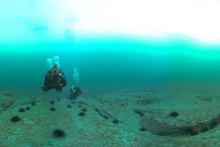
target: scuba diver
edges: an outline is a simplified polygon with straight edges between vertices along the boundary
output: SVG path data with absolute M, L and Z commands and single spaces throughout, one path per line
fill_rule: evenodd
M 45 76 L 44 85 L 42 88 L 43 91 L 49 91 L 49 90 L 54 88 L 57 92 L 61 92 L 63 88 L 64 87 L 65 87 L 67 83 L 66 80 L 64 73 L 61 71 L 62 70 L 58 68 L 56 64 L 54 64 L 50 70 L 49 70 Z
M 78 96 L 82 94 L 80 87 L 76 85 L 79 85 L 79 81 L 80 81 L 79 77 L 79 73 L 77 69 L 78 68 L 73 68 L 73 84 L 74 82 L 73 87 L 72 85 L 70 89 L 69 90 L 69 94 L 70 92 L 69 98 L 70 100 L 74 100 L 75 101 L 76 100 Z
M 82 92 L 81 91 L 80 87 L 76 86 L 71 86 L 70 91 L 69 89 L 70 95 L 69 99 L 72 100 L 74 100 L 75 101 L 79 95 L 81 95 Z

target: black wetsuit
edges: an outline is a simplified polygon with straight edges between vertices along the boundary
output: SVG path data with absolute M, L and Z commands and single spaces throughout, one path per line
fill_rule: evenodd
M 78 96 L 82 93 L 80 88 L 78 87 L 73 87 L 69 90 L 70 92 L 70 99 L 72 100 L 76 100 Z
M 54 88 L 55 89 L 59 92 L 61 92 L 63 87 L 65 87 L 67 83 L 66 80 L 66 79 L 63 72 L 60 70 L 56 73 L 54 73 L 50 70 L 49 70 L 46 75 L 45 78 L 44 83 L 44 87 L 41 88 L 45 91 L 47 91 Z

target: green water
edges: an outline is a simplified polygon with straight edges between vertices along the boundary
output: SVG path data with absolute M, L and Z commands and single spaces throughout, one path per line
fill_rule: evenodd
M 44 75 L 48 69 L 46 65 L 46 59 L 56 55 L 60 57 L 61 67 L 67 77 L 68 87 L 73 84 L 72 71 L 74 67 L 78 68 L 80 76 L 80 85 L 86 89 L 93 88 L 97 89 L 108 88 L 119 88 L 134 87 L 132 88 L 146 87 L 152 85 L 157 87 L 167 86 L 181 82 L 204 83 L 218 84 L 220 81 L 220 46 L 207 44 L 190 40 L 176 38 L 166 39 L 144 39 L 121 36 L 112 36 L 104 37 L 96 36 L 67 41 L 41 42 L 36 42 L 32 44 L 27 43 L 19 44 L 2 44 L 0 50 L 0 67 L 1 71 L 0 76 L 0 87 L 10 89 L 20 89 L 24 90 L 33 89 L 39 90 L 43 83 Z

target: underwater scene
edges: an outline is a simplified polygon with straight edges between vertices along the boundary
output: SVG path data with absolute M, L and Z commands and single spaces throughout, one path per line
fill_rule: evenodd
M 0 105 L 0 147 L 105 147 L 190 147 L 194 146 L 203 147 L 220 147 L 219 135 L 220 117 L 220 53 L 219 32 L 213 29 L 220 23 L 216 21 L 219 3 L 215 2 L 187 0 L 179 3 L 169 0 L 165 3 L 159 0 L 155 2 L 139 0 L 135 1 L 115 0 L 89 0 L 85 1 L 71 0 L 37 1 L 33 0 L 9 1 L 4 0 L 0 2 L 1 7 L 0 12 Z M 205 8 L 210 11 L 207 15 L 203 12 Z M 158 12 L 150 7 L 159 9 L 164 12 Z M 186 7 L 190 12 L 182 13 Z M 157 2 L 162 3 L 164 7 L 158 6 Z M 154 16 L 144 12 L 154 12 Z M 172 2 L 176 7 L 169 7 Z M 201 14 L 194 12 L 195 8 Z M 187 24 L 189 20 L 193 24 Z M 154 21 L 153 17 L 159 19 Z M 207 20 L 211 22 L 205 24 Z M 178 17 L 174 16 L 175 12 Z

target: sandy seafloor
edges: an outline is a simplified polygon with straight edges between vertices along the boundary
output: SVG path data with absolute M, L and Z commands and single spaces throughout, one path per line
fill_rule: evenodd
M 52 146 L 56 147 L 91 146 L 98 147 L 109 146 L 120 147 L 124 146 L 133 147 L 172 147 L 176 146 L 185 147 L 197 146 L 207 147 L 220 146 L 219 136 L 220 137 L 219 125 L 220 121 L 220 94 L 216 85 L 196 86 L 192 84 L 173 86 L 173 88 L 167 89 L 147 88 L 127 89 L 119 89 L 112 92 L 96 92 L 92 93 L 86 92 L 81 95 L 76 101 L 72 101 L 63 96 L 56 95 L 55 91 L 50 92 L 51 94 L 24 94 L 13 92 L 9 90 L 1 90 L 0 95 L 0 147 L 48 147 Z M 66 134 L 62 137 L 55 137 L 52 132 L 57 129 L 63 130 Z M 11 121 L 13 116 L 17 116 L 22 120 L 15 122 Z

